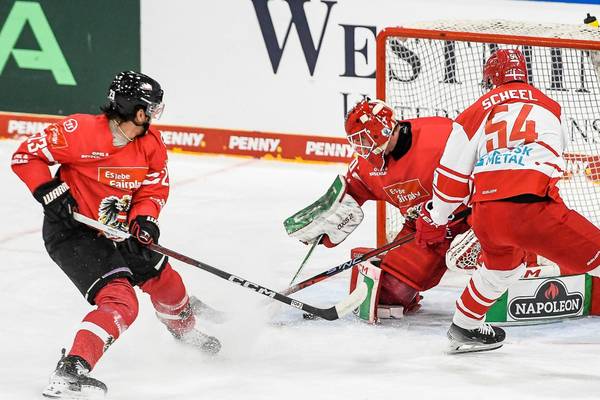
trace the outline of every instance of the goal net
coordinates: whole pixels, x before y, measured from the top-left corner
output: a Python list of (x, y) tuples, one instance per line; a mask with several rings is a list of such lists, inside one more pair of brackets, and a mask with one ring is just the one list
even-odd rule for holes
[[(455, 117), (482, 95), (482, 68), (489, 55), (498, 48), (517, 48), (523, 52), (527, 63), (529, 82), (562, 105), (568, 134), (568, 143), (566, 152), (567, 170), (559, 185), (562, 196), (566, 203), (600, 227), (600, 29), (582, 25), (532, 24), (497, 21), (440, 21), (404, 28), (387, 28), (379, 34), (377, 40), (377, 97), (393, 105), (398, 119), (432, 116)], [(402, 227), (403, 218), (394, 206), (381, 202), (377, 207), (377, 236), (378, 246), (391, 241)]]

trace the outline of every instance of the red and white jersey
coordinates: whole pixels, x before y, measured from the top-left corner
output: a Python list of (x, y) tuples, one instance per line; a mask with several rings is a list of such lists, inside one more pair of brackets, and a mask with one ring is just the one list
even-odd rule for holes
[(26, 184), (32, 192), (40, 185), (52, 179), (48, 165), (60, 164), (59, 173), (61, 180), (67, 183), (76, 202), (80, 213), (108, 225), (126, 230), (129, 221), (139, 215), (147, 215), (157, 218), (168, 197), (169, 187), (166, 150), (159, 133), (151, 129), (144, 135), (121, 147), (113, 146), (113, 135), (109, 126), (109, 120), (103, 115), (76, 114), (67, 117), (61, 121), (50, 125), (41, 133), (30, 138), (22, 143), (14, 154), (12, 160), (12, 169)]
[(403, 215), (407, 208), (427, 200), (431, 197), (432, 192), (433, 170), (438, 164), (446, 142), (452, 129), (452, 119), (440, 117), (427, 117), (403, 121), (410, 123), (412, 136), (410, 148), (402, 157), (396, 160), (389, 153), (386, 157), (385, 167), (381, 171), (363, 158), (359, 157), (352, 161), (346, 176), (347, 190), (357, 201), (361, 205), (368, 200), (378, 200), (385, 201), (399, 208)]
[(443, 224), (447, 222), (447, 217), (471, 194), (471, 202), (498, 200), (524, 194), (546, 196), (560, 178), (564, 169), (564, 161), (561, 156), (565, 145), (565, 136), (561, 122), (561, 106), (531, 85), (519, 81), (497, 87), (483, 96), (458, 116), (434, 177), (434, 190), (432, 218), (436, 223)]

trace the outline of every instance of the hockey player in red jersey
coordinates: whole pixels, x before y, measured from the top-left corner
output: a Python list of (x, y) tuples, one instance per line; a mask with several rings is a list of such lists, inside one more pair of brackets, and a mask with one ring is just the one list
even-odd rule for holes
[[(169, 181), (166, 150), (159, 133), (150, 127), (151, 121), (159, 117), (163, 107), (163, 91), (158, 82), (144, 74), (128, 71), (117, 74), (110, 86), (107, 104), (100, 115), (76, 114), (48, 126), (45, 131), (23, 142), (12, 157), (12, 169), (25, 183), (44, 210), (43, 237), (47, 251), (94, 309), (83, 318), (69, 352), (63, 355), (43, 394), (52, 398), (84, 398), (106, 393), (106, 385), (88, 375), (108, 348), (135, 321), (138, 311), (138, 302), (133, 286), (137, 286), (150, 297), (158, 318), (177, 340), (196, 346), (209, 353), (217, 352), (220, 347), (218, 340), (195, 329), (195, 315), (180, 275), (172, 269), (166, 257), (150, 251), (143, 245), (158, 241), (160, 232), (157, 220), (169, 194)], [(73, 220), (73, 210), (110, 226), (129, 231), (133, 236), (127, 241), (118, 243)], [(60, 164), (54, 178), (47, 166)]]
[[(495, 87), (459, 115), (434, 176), (433, 199), (423, 209), (417, 223), (417, 241), (424, 245), (445, 241), (445, 228), (449, 215), (471, 195), (472, 209), (472, 227), (481, 244), (482, 267), (476, 270), (457, 302), (452, 324), (448, 332), (451, 353), (490, 350), (500, 347), (505, 337), (504, 330), (486, 324), (484, 320), (486, 312), (511, 284), (520, 278), (525, 267), (525, 251), (538, 254), (557, 263), (564, 274), (598, 273), (600, 262), (600, 231), (592, 223), (576, 212), (567, 208), (560, 197), (556, 185), (563, 173), (564, 163), (562, 156), (566, 138), (561, 127), (561, 106), (528, 83), (525, 59), (519, 50), (501, 49), (492, 54), (484, 66), (483, 83)], [(471, 194), (469, 182), (472, 176), (474, 186)]]
[[(351, 162), (345, 178), (337, 180), (340, 188), (332, 204), (320, 205), (320, 212), (311, 216), (300, 229), (287, 233), (306, 243), (312, 243), (322, 237), (321, 242), (328, 247), (336, 245), (345, 239), (362, 220), (361, 205), (370, 199), (384, 201), (398, 208), (404, 216), (409, 210), (431, 198), (433, 171), (438, 162), (453, 124), (451, 119), (440, 117), (419, 118), (401, 121), (395, 118), (393, 109), (383, 101), (365, 99), (357, 104), (348, 114), (345, 123), (345, 130), (349, 141), (358, 157)], [(411, 242), (388, 252), (379, 263), (368, 263), (368, 270), (377, 271), (375, 278), (375, 289), (366, 306), (373, 311), (364, 318), (374, 322), (379, 317), (401, 317), (403, 312), (413, 311), (419, 308), (420, 292), (436, 286), (447, 269), (445, 263), (445, 253), (453, 233), (460, 233), (468, 229), (466, 222), (461, 221), (453, 226), (445, 243), (422, 248)], [(414, 223), (409, 221), (405, 224), (398, 237), (414, 231)], [(354, 273), (353, 280), (360, 278)]]

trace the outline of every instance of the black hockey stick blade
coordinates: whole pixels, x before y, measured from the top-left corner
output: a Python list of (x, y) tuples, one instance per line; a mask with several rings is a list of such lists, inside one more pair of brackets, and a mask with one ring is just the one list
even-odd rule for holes
[[(364, 300), (368, 293), (368, 288), (364, 283), (356, 288), (352, 293), (339, 303), (332, 307), (323, 309), (304, 303), (252, 282), (214, 267), (202, 262), (189, 257), (157, 244), (149, 244), (147, 247), (154, 251), (178, 260), (184, 263), (201, 269), (237, 285), (245, 287), (260, 294), (289, 305), (297, 309), (305, 311), (330, 321), (338, 319), (349, 313), (360, 305)], [(74, 213), (75, 220), (107, 234), (113, 237), (121, 239), (128, 239), (131, 235), (128, 233), (101, 223), (78, 213)]]

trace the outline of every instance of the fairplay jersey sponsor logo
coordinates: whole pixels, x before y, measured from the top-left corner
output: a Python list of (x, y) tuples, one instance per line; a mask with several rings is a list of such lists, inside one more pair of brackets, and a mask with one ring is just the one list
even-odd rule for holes
[(384, 190), (394, 204), (395, 204), (400, 208), (406, 207), (421, 202), (431, 194), (421, 185), (419, 178), (408, 180), (408, 181), (396, 183), (392, 185), (384, 187)]
[(98, 167), (98, 181), (106, 185), (124, 190), (134, 190), (140, 187), (145, 178), (148, 169), (145, 167)]
[(326, 156), (337, 157), (341, 157), (348, 158), (352, 156), (353, 152), (352, 147), (348, 144), (340, 143), (324, 142), (312, 141), (308, 140), (306, 144), (305, 154), (308, 155)]
[(276, 151), (280, 143), (280, 139), (266, 138), (262, 138), (242, 136), (231, 136), (229, 140), (229, 149), (233, 150), (235, 149), (249, 151), (274, 152)]
[(509, 302), (508, 309), (509, 316), (515, 320), (540, 319), (553, 318), (578, 315), (583, 311), (584, 303), (584, 297), (582, 293), (577, 291), (569, 292), (563, 282), (558, 279), (550, 279), (543, 282), (537, 289), (534, 296), (527, 296), (515, 297)]
[(201, 147), (203, 144), (204, 134), (200, 133), (192, 132), (178, 131), (160, 130), (161, 136), (165, 145), (180, 146)]

